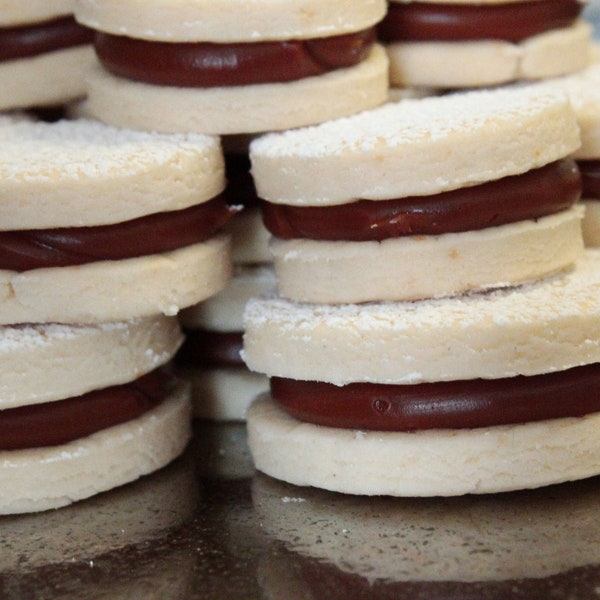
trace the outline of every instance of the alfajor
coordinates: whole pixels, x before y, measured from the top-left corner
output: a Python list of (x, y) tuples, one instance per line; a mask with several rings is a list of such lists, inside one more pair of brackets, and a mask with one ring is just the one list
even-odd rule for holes
[(263, 199), (263, 219), (272, 236), (271, 245), (280, 295), (288, 299), (316, 303), (336, 303), (419, 299), (512, 285), (539, 278), (568, 267), (582, 253), (581, 207), (576, 204), (581, 192), (580, 174), (571, 155), (580, 145), (578, 125), (566, 95), (543, 90), (518, 88), (471, 92), (388, 104), (353, 116), (302, 129), (268, 134), (254, 140), (249, 148), (257, 194)]
[(590, 63), (592, 26), (580, 16), (585, 3), (575, 0), (484, 0), (480, 2), (465, 0), (439, 0), (435, 2), (403, 0), (390, 0), (386, 17), (378, 27), (379, 37), (385, 44), (390, 62), (390, 83), (392, 87), (465, 88), (497, 85), (518, 80), (536, 80), (563, 75), (583, 69)]
[(249, 444), (257, 469), (283, 481), (353, 494), (407, 496), (445, 496), (533, 488), (600, 474), (600, 443), (597, 433), (600, 417), (600, 250), (588, 249), (572, 269), (529, 284), (451, 298), (398, 302), (334, 305), (298, 303), (276, 297), (252, 300), (247, 306), (245, 318), (244, 359), (250, 368), (271, 377), (271, 391), (251, 405), (247, 417)]
[(95, 60), (92, 42), (93, 33), (77, 23), (73, 16), (75, 0), (34, 0), (26, 2), (19, 0), (1, 0), (0, 5), (0, 110), (60, 105), (82, 97), (85, 93), (85, 75)]
[(316, 123), (376, 106), (387, 100), (388, 66), (386, 51), (376, 41), (375, 25), (386, 15), (386, 0), (370, 0), (351, 3), (344, 1), (291, 0), (227, 1), (188, 0), (175, 3), (165, 0), (153, 0), (141, 3), (112, 0), (79, 0), (75, 15), (79, 22), (96, 31), (94, 42), (99, 64), (88, 77), (88, 114), (111, 124), (145, 130), (223, 134), (249, 133), (285, 129)]
[(183, 340), (177, 319), (159, 316), (126, 321), (82, 326), (52, 324), (3, 326), (0, 330), (0, 352), (2, 367), (0, 374), (0, 514), (31, 512), (60, 507), (134, 480), (165, 465), (181, 453), (190, 438), (190, 409), (188, 385), (161, 369), (173, 356)]
[(156, 314), (174, 315), (180, 310), (219, 292), (226, 285), (231, 273), (229, 237), (221, 228), (235, 212), (220, 195), (225, 185), (223, 158), (219, 139), (201, 135), (164, 135), (122, 130), (87, 120), (51, 123), (5, 122), (0, 129), (0, 323), (39, 322), (87, 323), (118, 320)]

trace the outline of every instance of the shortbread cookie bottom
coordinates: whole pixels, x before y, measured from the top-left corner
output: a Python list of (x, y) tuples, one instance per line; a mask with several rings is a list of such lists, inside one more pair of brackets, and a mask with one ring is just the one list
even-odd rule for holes
[(180, 375), (191, 382), (193, 413), (195, 418), (216, 421), (245, 421), (247, 409), (255, 398), (268, 389), (268, 378), (264, 375), (252, 372), (244, 367), (229, 367), (225, 368), (203, 367), (191, 367), (187, 366), (178, 368)]
[(116, 261), (102, 261), (74, 266), (36, 269), (19, 273), (11, 271), (0, 271), (0, 323), (38, 322), (89, 323), (119, 320), (156, 314), (176, 315), (180, 309), (197, 303), (217, 293), (224, 288), (231, 275), (229, 235), (220, 234), (204, 242), (165, 253)]
[(171, 461), (181, 453), (191, 438), (189, 385), (180, 382), (170, 397), (155, 408), (138, 419), (100, 431), (88, 437), (65, 444), (52, 447), (0, 452), (0, 514), (9, 514), (40, 511), (63, 506), (124, 484), (157, 470)]
[(323, 75), (286, 83), (210, 88), (189, 88), (152, 85), (116, 77), (100, 67), (91, 71), (88, 80), (88, 100), (86, 106), (87, 114), (106, 123), (127, 128), (165, 132), (193, 132), (223, 135), (281, 130), (313, 124), (348, 115), (382, 104), (387, 99), (388, 79), (388, 61), (384, 49), (377, 44), (365, 60), (353, 67), (336, 70)]
[(534, 80), (559, 76), (579, 71), (588, 65), (591, 59), (591, 28), (589, 24), (581, 20), (571, 27), (554, 30), (534, 36), (518, 44), (496, 40), (453, 42), (412, 42), (392, 43), (386, 46), (390, 62), (390, 80), (392, 86), (417, 86), (447, 88), (477, 87), (501, 84), (519, 80)]
[(476, 231), (429, 236), (414, 236), (389, 239), (382, 242), (331, 242), (301, 239), (289, 240), (272, 239), (271, 247), (280, 296), (292, 300), (317, 303), (354, 303), (371, 301), (423, 299), (510, 285), (540, 278), (569, 266), (581, 255), (583, 248), (581, 228), (582, 210), (578, 207), (536, 220), (526, 221)]
[(489, 493), (532, 488), (594, 476), (600, 473), (600, 444), (596, 432), (600, 424), (600, 413), (595, 413), (579, 418), (569, 418), (515, 425), (459, 430), (434, 430), (414, 432), (369, 432), (323, 427), (299, 422), (288, 415), (265, 394), (250, 407), (247, 419), (249, 446), (257, 469), (273, 477), (301, 486), (310, 486), (357, 495), (422, 496), (446, 496)]
[(0, 62), (0, 110), (6, 110), (60, 104), (72, 101), (85, 95), (85, 76), (96, 60), (92, 45), (84, 45), (50, 52), (33, 57)]

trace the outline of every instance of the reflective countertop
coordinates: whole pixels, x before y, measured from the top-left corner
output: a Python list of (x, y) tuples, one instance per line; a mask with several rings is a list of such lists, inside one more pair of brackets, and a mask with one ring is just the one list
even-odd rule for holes
[(288, 485), (255, 472), (248, 452), (244, 424), (197, 424), (193, 443), (182, 457), (161, 471), (123, 487), (57, 511), (0, 518), (0, 596), (3, 600), (88, 598), (226, 599), (404, 599), (536, 599), (571, 600), (600, 598), (600, 477), (536, 490), (485, 496), (421, 499), (355, 497)]

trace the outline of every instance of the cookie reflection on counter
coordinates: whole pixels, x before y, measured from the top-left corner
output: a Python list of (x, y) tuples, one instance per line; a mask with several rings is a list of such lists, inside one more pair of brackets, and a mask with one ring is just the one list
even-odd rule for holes
[[(268, 588), (271, 599), (300, 597), (298, 590), (302, 590), (304, 599), (319, 598), (457, 598), (459, 593), (484, 593), (485, 598), (529, 597), (543, 598), (550, 589), (565, 585), (589, 586), (589, 598), (597, 585), (600, 560), (600, 504), (598, 500), (600, 480), (596, 479), (537, 490), (486, 496), (426, 499), (363, 498), (343, 495), (312, 488), (300, 488), (257, 474), (253, 481), (253, 504), (263, 530), (273, 542), (269, 552), (264, 555), (259, 574), (261, 585)], [(578, 576), (569, 578), (564, 575), (576, 572)]]
[[(53, 512), (20, 516), (0, 517), (2, 536), (0, 543), (0, 598), (43, 598), (55, 600), (62, 598), (159, 598), (164, 599), (189, 597), (184, 591), (190, 586), (193, 554), (184, 552), (180, 541), (203, 496), (195, 476), (192, 455), (189, 451), (164, 469), (136, 482)], [(203, 544), (201, 539), (194, 541), (197, 546)]]

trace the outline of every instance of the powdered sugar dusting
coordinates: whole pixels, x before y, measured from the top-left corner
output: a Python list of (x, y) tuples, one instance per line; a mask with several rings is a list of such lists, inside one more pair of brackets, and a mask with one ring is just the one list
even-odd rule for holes
[(178, 162), (183, 156), (190, 155), (202, 156), (220, 150), (220, 141), (216, 137), (197, 134), (157, 134), (120, 129), (89, 120), (60, 121), (55, 123), (21, 121), (4, 117), (0, 122), (0, 178), (4, 180), (21, 181), (75, 180), (83, 178), (103, 177), (115, 173), (142, 173), (158, 164), (170, 164), (174, 169), (178, 169)]

